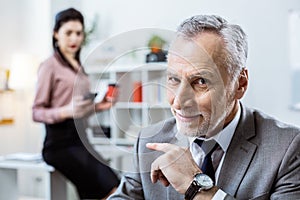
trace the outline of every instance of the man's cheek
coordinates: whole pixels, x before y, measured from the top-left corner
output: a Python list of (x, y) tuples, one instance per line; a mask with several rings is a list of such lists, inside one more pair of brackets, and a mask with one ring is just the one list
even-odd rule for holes
[(174, 101), (175, 95), (173, 91), (169, 89), (167, 89), (167, 100), (171, 106), (173, 102)]

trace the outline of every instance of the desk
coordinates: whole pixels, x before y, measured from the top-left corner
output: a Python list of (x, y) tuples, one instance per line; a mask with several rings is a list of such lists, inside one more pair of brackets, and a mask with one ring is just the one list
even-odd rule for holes
[(65, 178), (51, 166), (50, 166), (43, 162), (16, 161), (10, 160), (0, 159), (0, 200), (17, 200), (19, 197), (17, 176), (18, 174), (18, 170), (22, 169), (29, 170), (37, 170), (45, 172), (45, 200), (67, 200), (67, 183)]

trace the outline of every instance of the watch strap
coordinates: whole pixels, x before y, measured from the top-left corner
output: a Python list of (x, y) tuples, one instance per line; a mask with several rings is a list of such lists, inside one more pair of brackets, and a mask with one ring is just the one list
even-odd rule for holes
[(194, 179), (191, 184), (185, 193), (185, 200), (192, 200), (197, 193), (198, 193), (200, 188), (201, 188)]

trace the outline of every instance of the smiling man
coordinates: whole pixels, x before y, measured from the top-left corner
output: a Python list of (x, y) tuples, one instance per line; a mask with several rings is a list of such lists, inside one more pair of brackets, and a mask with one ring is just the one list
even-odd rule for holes
[[(153, 125), (142, 130), (136, 144), (136, 150), (134, 159), (136, 171), (124, 175), (117, 191), (110, 199), (209, 199), (300, 199), (300, 130), (295, 127), (282, 123), (256, 110), (248, 108), (240, 102), (248, 87), (248, 72), (246, 67), (247, 49), (246, 35), (238, 25), (230, 24), (219, 16), (199, 15), (185, 20), (178, 28), (176, 36), (169, 49), (167, 77), (167, 95), (174, 118)], [(182, 146), (183, 140), (188, 140), (188, 147)]]

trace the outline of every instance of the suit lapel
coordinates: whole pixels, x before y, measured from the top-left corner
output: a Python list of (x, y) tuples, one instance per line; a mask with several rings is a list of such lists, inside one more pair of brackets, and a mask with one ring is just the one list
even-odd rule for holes
[(251, 162), (256, 150), (256, 145), (248, 141), (251, 138), (255, 136), (254, 120), (251, 112), (244, 107), (242, 106), (242, 114), (237, 128), (235, 132), (230, 145), (225, 156), (221, 171), (219, 177), (217, 185), (223, 190), (227, 193), (234, 197), (237, 192), (238, 188)]

